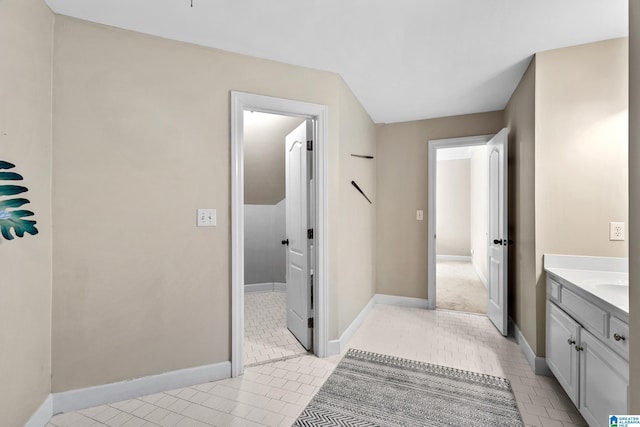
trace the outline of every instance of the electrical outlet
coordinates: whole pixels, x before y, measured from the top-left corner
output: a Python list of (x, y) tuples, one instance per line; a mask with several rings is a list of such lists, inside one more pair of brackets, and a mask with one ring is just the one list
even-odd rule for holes
[(417, 210), (416, 213), (416, 220), (422, 221), (423, 219), (423, 210)]
[(610, 234), (609, 239), (612, 241), (624, 241), (625, 239), (625, 223), (623, 222), (610, 222)]
[(209, 227), (216, 226), (216, 209), (197, 209), (197, 227)]

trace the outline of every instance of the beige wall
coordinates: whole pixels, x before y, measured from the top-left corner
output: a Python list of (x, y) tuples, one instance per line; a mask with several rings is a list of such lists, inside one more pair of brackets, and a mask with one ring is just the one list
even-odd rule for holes
[[(377, 293), (423, 298), (427, 298), (427, 206), (428, 140), (488, 134), (499, 132), (503, 124), (503, 112), (493, 112), (400, 123), (377, 125), (377, 206)], [(416, 221), (416, 209), (424, 209), (425, 215), (424, 221)]]
[[(373, 124), (336, 75), (162, 39), (58, 16), (55, 31), (54, 86), (54, 218), (57, 232), (54, 241), (53, 346), (53, 392), (118, 381), (188, 367), (226, 361), (230, 359), (230, 208), (229, 91), (237, 90), (329, 105), (329, 234), (330, 339), (337, 338), (374, 287), (373, 265), (375, 212), (371, 206), (354, 208), (348, 179), (338, 179), (348, 171), (356, 173), (375, 200), (375, 163), (365, 166), (347, 164), (346, 151), (374, 147)], [(217, 228), (195, 228), (197, 207), (217, 207)]]
[[(640, 120), (630, 120), (629, 129), (629, 234), (630, 302), (630, 334), (634, 338), (630, 339), (630, 377), (629, 392), (630, 396), (629, 409), (630, 414), (640, 413), (640, 275), (640, 170)], [(630, 19), (629, 24), (629, 116), (636, 118), (640, 115), (640, 2), (633, 0), (629, 2)]]
[[(536, 275), (540, 294), (544, 289), (543, 254), (547, 253), (625, 257), (629, 254), (627, 241), (609, 241), (609, 221), (628, 221), (628, 39), (616, 39), (539, 53), (536, 58), (535, 145), (535, 213)], [(538, 355), (544, 354), (544, 307), (538, 294), (538, 341), (536, 351)]]
[(487, 216), (488, 212), (488, 166), (486, 145), (472, 147), (471, 151), (470, 168), (470, 246), (472, 261), (477, 270), (486, 280), (487, 274), (487, 230), (488, 220)]
[[(331, 301), (332, 305), (339, 307), (339, 327), (330, 331), (333, 338), (341, 335), (375, 294), (376, 266), (376, 205), (381, 202), (377, 194), (376, 175), (378, 160), (376, 149), (375, 126), (345, 83), (340, 80), (339, 89), (340, 108), (339, 112), (340, 128), (339, 173), (330, 177), (334, 188), (339, 192), (339, 204), (330, 207), (330, 229), (339, 231), (339, 235), (347, 237), (340, 239), (340, 246), (335, 253), (339, 256), (331, 262), (337, 262), (337, 269), (331, 268), (337, 274), (330, 278), (330, 287), (334, 290), (331, 295), (338, 300)], [(352, 180), (356, 182), (374, 204), (369, 204), (351, 184)], [(354, 157), (350, 154), (371, 155), (376, 158), (371, 160)]]
[(535, 137), (535, 101), (536, 79), (536, 61), (534, 57), (505, 108), (505, 126), (509, 128), (509, 209), (510, 237), (514, 242), (509, 251), (509, 313), (535, 352), (538, 347), (538, 332), (543, 333), (545, 324), (539, 325), (538, 316), (543, 314), (537, 308), (544, 310), (545, 286), (537, 281), (536, 270), (535, 243)]
[(466, 159), (438, 160), (436, 171), (436, 254), (441, 255), (470, 256), (470, 232), (470, 158)]
[(20, 183), (30, 189), (19, 196), (31, 200), (24, 208), (33, 211), (39, 232), (36, 236), (29, 235), (9, 241), (0, 236), (0, 425), (9, 427), (22, 426), (44, 401), (50, 392), (51, 354), (51, 115), (51, 66), (53, 31), (53, 14), (40, 0), (5, 0), (0, 3), (0, 51), (2, 55), (0, 62), (0, 159), (14, 163), (17, 167), (12, 170), (22, 175), (25, 180)]
[(285, 137), (295, 129), (305, 119), (294, 117), (263, 113), (246, 111), (244, 115), (244, 134), (243, 138), (244, 150), (244, 198), (245, 204), (265, 205), (274, 205), (282, 201), (285, 197)]

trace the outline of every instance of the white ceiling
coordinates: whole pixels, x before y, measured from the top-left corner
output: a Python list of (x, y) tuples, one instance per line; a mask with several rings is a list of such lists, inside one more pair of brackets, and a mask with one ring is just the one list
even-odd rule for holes
[(503, 109), (535, 52), (624, 36), (628, 33), (628, 0), (193, 0), (193, 8), (190, 0), (46, 0), (54, 12), (127, 29), (287, 63), (335, 72), (340, 74), (376, 123), (387, 123)]

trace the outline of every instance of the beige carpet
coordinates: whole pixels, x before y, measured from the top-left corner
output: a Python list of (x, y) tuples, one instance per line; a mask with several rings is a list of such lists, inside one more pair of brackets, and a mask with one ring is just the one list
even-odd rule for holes
[(486, 314), (487, 310), (487, 292), (470, 262), (456, 261), (442, 261), (438, 260), (436, 263), (436, 308), (477, 313)]

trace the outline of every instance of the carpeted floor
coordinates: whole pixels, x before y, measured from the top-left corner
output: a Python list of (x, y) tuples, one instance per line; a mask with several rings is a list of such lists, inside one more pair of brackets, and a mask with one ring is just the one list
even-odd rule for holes
[(436, 264), (436, 308), (467, 312), (485, 314), (487, 313), (487, 291), (470, 262), (462, 261), (448, 261), (438, 260)]
[(523, 426), (522, 421), (509, 380), (504, 378), (415, 361), (358, 350), (350, 349), (293, 426), (379, 426), (383, 427), (410, 426), (455, 426), (484, 427)]

